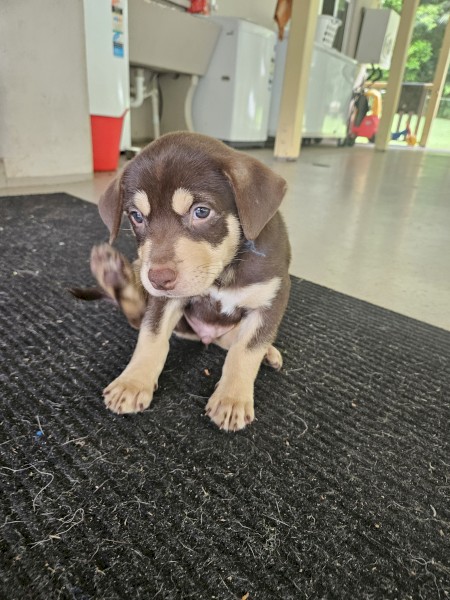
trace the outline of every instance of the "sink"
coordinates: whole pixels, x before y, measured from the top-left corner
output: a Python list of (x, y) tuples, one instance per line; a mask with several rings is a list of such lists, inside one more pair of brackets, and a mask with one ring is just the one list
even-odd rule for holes
[(206, 17), (196, 16), (151, 0), (128, 0), (129, 54), (130, 65), (152, 69), (157, 71), (196, 75), (204, 75), (208, 66), (210, 59), (220, 33), (220, 25), (211, 21)]

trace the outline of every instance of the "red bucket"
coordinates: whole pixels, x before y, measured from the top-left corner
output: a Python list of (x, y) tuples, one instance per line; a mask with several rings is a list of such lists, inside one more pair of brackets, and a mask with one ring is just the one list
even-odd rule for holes
[(120, 117), (111, 117), (91, 115), (91, 126), (93, 154), (93, 165), (94, 171), (112, 171), (117, 169), (119, 160), (120, 150), (120, 142), (124, 117), (125, 113)]

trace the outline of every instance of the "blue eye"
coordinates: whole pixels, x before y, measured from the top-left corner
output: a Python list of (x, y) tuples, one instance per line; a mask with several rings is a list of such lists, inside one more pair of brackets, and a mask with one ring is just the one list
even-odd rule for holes
[(134, 221), (138, 224), (142, 224), (144, 220), (144, 218), (142, 214), (139, 211), (135, 210), (131, 210), (129, 214), (133, 221)]
[(204, 219), (208, 217), (210, 213), (211, 212), (209, 208), (201, 206), (195, 208), (194, 212), (194, 216), (199, 219)]

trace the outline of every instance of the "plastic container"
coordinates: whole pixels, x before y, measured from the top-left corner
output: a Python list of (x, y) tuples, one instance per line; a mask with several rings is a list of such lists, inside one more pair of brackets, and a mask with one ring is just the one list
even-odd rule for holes
[(120, 117), (111, 117), (91, 115), (91, 126), (93, 154), (93, 165), (94, 171), (113, 171), (117, 169), (119, 160), (121, 134), (125, 113)]

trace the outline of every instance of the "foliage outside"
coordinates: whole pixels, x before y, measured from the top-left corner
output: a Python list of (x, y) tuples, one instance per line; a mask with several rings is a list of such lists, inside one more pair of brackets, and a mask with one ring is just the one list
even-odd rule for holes
[[(433, 81), (444, 33), (450, 14), (450, 0), (421, 0), (416, 16), (416, 22), (408, 55), (404, 78), (404, 82), (416, 82), (429, 83)], [(439, 117), (450, 118), (450, 71), (449, 71), (443, 93), (443, 98), (438, 115)], [(384, 8), (391, 8), (401, 14), (402, 0), (384, 0), (383, 4)]]

